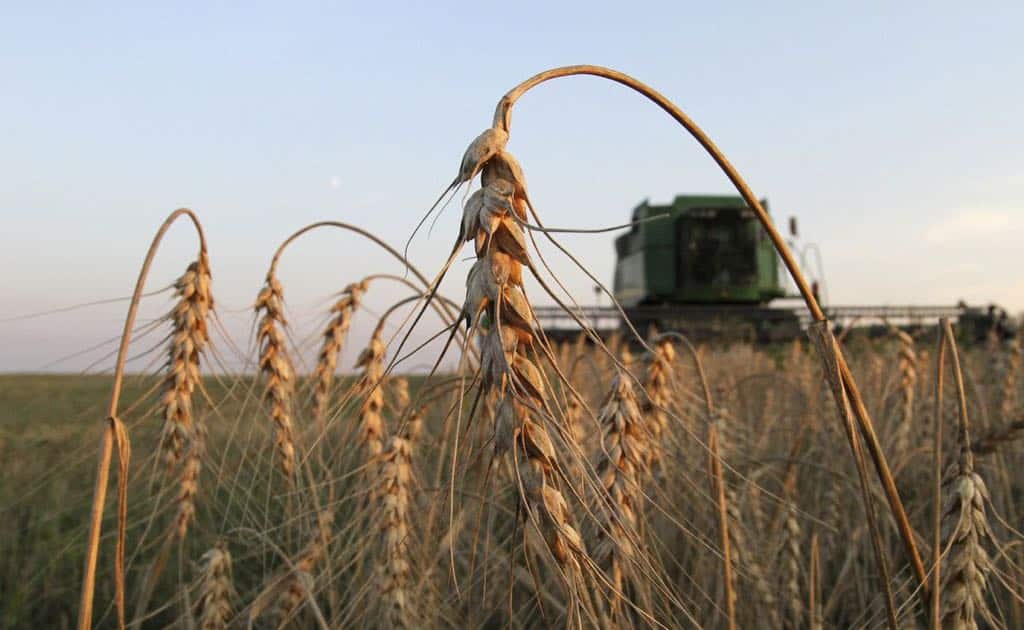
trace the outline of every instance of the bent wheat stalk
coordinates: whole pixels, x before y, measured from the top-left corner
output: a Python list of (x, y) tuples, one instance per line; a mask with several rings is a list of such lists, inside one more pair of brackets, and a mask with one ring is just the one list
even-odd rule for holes
[[(775, 227), (763, 206), (737, 170), (702, 129), (671, 101), (649, 86), (626, 74), (607, 68), (591, 65), (575, 65), (557, 68), (536, 74), (513, 88), (500, 99), (495, 109), (493, 120), (492, 138), (501, 138), (500, 143), (493, 143), (492, 154), (480, 153), (480, 164), (503, 147), (510, 131), (512, 108), (521, 96), (531, 89), (549, 80), (576, 75), (590, 75), (614, 81), (636, 91), (656, 104), (682, 126), (708, 153), (729, 179), (765, 229), (798, 289), (813, 319), (819, 322), (826, 322), (827, 318), (784, 238)], [(841, 415), (847, 398), (887, 498), (890, 509), (896, 522), (908, 557), (921, 588), (923, 602), (927, 605), (927, 581), (925, 571), (909, 520), (869, 413), (864, 403), (859, 389), (841, 351), (837, 349), (837, 365), (846, 396), (833, 389), (833, 397)], [(465, 174), (474, 175), (479, 166), (472, 164)]]
[(107, 418), (107, 426), (102, 438), (99, 451), (96, 481), (90, 513), (89, 532), (86, 541), (85, 556), (78, 623), (79, 630), (89, 630), (92, 625), (92, 613), (99, 544), (111, 462), (115, 443), (118, 449), (119, 463), (118, 488), (118, 539), (114, 571), (118, 624), (121, 629), (125, 628), (125, 604), (124, 561), (127, 512), (127, 480), (130, 446), (126, 429), (118, 417), (118, 411), (128, 350), (139, 306), (151, 265), (166, 232), (179, 217), (187, 216), (195, 227), (200, 243), (200, 256), (204, 256), (207, 250), (205, 236), (197, 216), (190, 209), (182, 208), (171, 213), (158, 230), (148, 250), (136, 282), (119, 345)]

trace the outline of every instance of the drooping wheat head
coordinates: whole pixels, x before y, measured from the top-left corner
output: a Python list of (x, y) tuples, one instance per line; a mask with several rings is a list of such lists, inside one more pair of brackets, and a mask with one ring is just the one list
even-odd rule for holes
[(207, 319), (213, 307), (210, 267), (207, 255), (204, 249), (175, 284), (176, 303), (170, 314), (173, 328), (170, 338), (168, 360), (161, 401), (161, 410), (164, 420), (161, 438), (161, 449), (166, 471), (169, 476), (177, 472), (178, 482), (174, 530), (177, 537), (182, 540), (195, 516), (196, 500), (202, 457), (205, 448), (207, 431), (201, 417), (195, 414), (192, 401), (195, 390), (200, 386), (200, 360), (209, 343), (209, 335)]
[(172, 327), (160, 406), (163, 423), (161, 442), (162, 458), (169, 476), (181, 462), (197, 437), (196, 420), (193, 414), (192, 398), (200, 379), (200, 359), (209, 342), (207, 318), (213, 305), (210, 283), (210, 269), (206, 251), (201, 251), (197, 260), (191, 263), (184, 274), (176, 281), (174, 287), (176, 302), (169, 315)]
[(464, 155), (456, 183), (468, 182), (480, 171), (483, 186), (466, 202), (460, 234), (462, 240), (474, 242), (477, 260), (469, 272), (463, 313), (476, 327), (480, 336), (480, 362), (484, 388), (496, 392), (497, 423), (496, 450), (502, 442), (510, 446), (528, 525), (526, 533), (538, 535), (547, 554), (554, 558), (569, 585), (576, 584), (585, 552), (580, 534), (572, 524), (569, 508), (559, 488), (559, 459), (545, 423), (552, 420), (546, 404), (546, 388), (536, 361), (540, 341), (535, 334), (532, 309), (523, 290), (523, 266), (530, 264), (525, 237), (519, 222), (526, 221), (528, 205), (525, 180), (518, 162), (504, 148), (509, 134), (497, 126), (484, 132), (472, 142)]

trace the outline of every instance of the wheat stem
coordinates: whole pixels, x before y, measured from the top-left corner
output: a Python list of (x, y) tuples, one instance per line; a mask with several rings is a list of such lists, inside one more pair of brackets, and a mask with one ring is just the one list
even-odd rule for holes
[(189, 209), (181, 208), (171, 213), (158, 230), (148, 250), (139, 274), (129, 307), (119, 345), (107, 418), (107, 426), (101, 439), (85, 555), (78, 623), (79, 630), (89, 630), (92, 625), (92, 613), (103, 509), (105, 505), (110, 466), (115, 443), (119, 454), (118, 501), (119, 506), (118, 527), (118, 539), (114, 573), (119, 629), (125, 627), (124, 559), (127, 513), (127, 478), (130, 447), (126, 430), (118, 417), (118, 409), (127, 358), (127, 352), (144, 287), (153, 259), (166, 232), (179, 217), (186, 216), (191, 220), (197, 232), (200, 243), (200, 252), (206, 252), (206, 243), (201, 224), (195, 214)]

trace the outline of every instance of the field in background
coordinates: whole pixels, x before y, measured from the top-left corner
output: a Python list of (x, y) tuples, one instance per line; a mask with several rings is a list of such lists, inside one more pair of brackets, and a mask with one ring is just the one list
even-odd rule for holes
[[(822, 621), (825, 627), (884, 624), (884, 611), (860, 506), (855, 473), (815, 356), (804, 343), (767, 348), (742, 345), (699, 349), (714, 397), (723, 415), (722, 446), (737, 546), (739, 618), (752, 622), (759, 615)], [(76, 613), (86, 524), (94, 477), (95, 456), (110, 386), (108, 377), (63, 375), (0, 375), (0, 540), (4, 541), (0, 562), (0, 627), (73, 627)], [(237, 609), (250, 603), (282, 561), (232, 527), (247, 522), (296, 554), (309, 534), (308, 523), (268, 523), (296, 506), (271, 507), (259, 486), (273, 483), (272, 424), (259, 406), (254, 378), (204, 380), (211, 402), (198, 403), (212, 434), (201, 480), (197, 521), (183, 547), (183, 556), (154, 590), (152, 628), (182, 621), (181, 587), (195, 584), (201, 554), (217, 542), (227, 540), (236, 556)], [(651, 501), (646, 535), (660, 572), (675, 582), (671, 592), (704, 624), (724, 628), (724, 613), (713, 603), (723, 581), (714, 552), (716, 525), (704, 444), (707, 428), (700, 413), (700, 385), (689, 358), (681, 354), (672, 360), (671, 406), (680, 419), (663, 437), (663, 471), (644, 482)], [(853, 341), (848, 350), (923, 548), (927, 550), (932, 505), (930, 485), (933, 373), (932, 338), (910, 346), (891, 339)], [(161, 422), (153, 413), (158, 378), (128, 378), (122, 406), (134, 449), (129, 530), (129, 609), (155, 547), (154, 530), (168, 504), (154, 499), (155, 456)], [(320, 568), (317, 594), (328, 613), (369, 623), (346, 605), (346, 600), (362, 601), (367, 595), (349, 580), (361, 574), (351, 563), (373, 561), (372, 544), (353, 537), (352, 525), (365, 522), (359, 491), (344, 476), (355, 468), (351, 430), (358, 421), (359, 404), (349, 401), (336, 410), (346, 426), (330, 431), (324, 453), (346, 453), (345, 460), (332, 463), (343, 497), (335, 516), (337, 562)], [(502, 585), (489, 594), (469, 590), (486, 607), (478, 611), (461, 608), (446, 577), (448, 557), (436, 550), (448, 515), (430, 510), (419, 514), (414, 538), (416, 567), (430, 577), (416, 586), (417, 596), (435, 607), (429, 625), (506, 622), (506, 559), (490, 579)], [(1008, 375), (1009, 347), (971, 348), (965, 355), (969, 408), (977, 438), (997, 434), (1016, 419), (1019, 385)], [(1016, 501), (1024, 492), (1024, 451), (1009, 433), (994, 454), (978, 454), (978, 467), (991, 492), (990, 516), (997, 541), (1011, 541), (1020, 523)], [(449, 395), (428, 411), (424, 436), (413, 452), (420, 483), (412, 500), (425, 509), (445, 500), (445, 491), (429, 480), (447, 476), (441, 426)], [(558, 359), (592, 409), (599, 409), (615, 374), (607, 358), (596, 351), (562, 347)], [(1010, 555), (995, 560), (1003, 579), (991, 581), (989, 599), (1012, 628), (1024, 620), (1020, 606), (1002, 583), (1016, 589), (1020, 549), (1007, 549)], [(894, 586), (907, 622), (912, 618), (913, 588), (891, 520), (882, 518), (888, 557), (895, 560)], [(106, 627), (113, 622), (111, 570), (113, 515), (109, 509), (96, 599)], [(946, 463), (956, 461), (955, 396), (946, 395)], [(600, 430), (584, 421), (577, 429), (588, 460), (600, 460)], [(516, 537), (505, 528), (491, 525), (492, 540), (477, 551), (494, 556)], [(539, 610), (517, 600), (512, 617), (525, 626), (543, 625)], [(650, 359), (620, 346), (617, 351), (643, 380)], [(465, 553), (481, 544), (472, 529), (451, 533)], [(260, 479), (228, 475), (254, 464), (269, 475)], [(512, 573), (519, 594), (533, 590), (527, 575)], [(299, 610), (295, 627), (309, 627), (309, 611)], [(508, 496), (499, 492), (492, 502), (515, 510)], [(337, 385), (337, 393), (353, 389), (355, 381), (347, 378)], [(476, 435), (466, 453), (478, 453), (482, 443)], [(667, 512), (663, 520), (652, 510), (655, 504)], [(478, 483), (469, 472), (467, 492)], [(307, 440), (310, 427), (297, 428)], [(386, 423), (396, 419), (385, 407)]]

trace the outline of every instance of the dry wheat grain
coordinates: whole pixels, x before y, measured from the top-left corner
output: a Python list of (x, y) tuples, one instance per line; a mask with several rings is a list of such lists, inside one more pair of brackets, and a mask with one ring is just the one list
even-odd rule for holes
[(408, 628), (417, 627), (416, 620), (415, 598), (411, 588), (413, 582), (411, 578), (412, 566), (409, 547), (410, 537), (410, 496), (412, 480), (411, 447), (409, 440), (401, 437), (392, 436), (381, 456), (380, 479), (380, 492), (377, 496), (380, 510), (379, 522), (380, 526), (381, 555), (377, 570), (377, 576), (381, 610), (379, 619), (382, 627), (395, 628)]
[(601, 449), (596, 468), (605, 495), (602, 502), (601, 520), (593, 549), (594, 558), (608, 576), (614, 590), (612, 597), (613, 618), (618, 614), (627, 580), (631, 573), (630, 568), (635, 561), (639, 539), (638, 512), (642, 498), (640, 481), (647, 462), (646, 441), (643, 437), (642, 419), (629, 377), (619, 373), (614, 378), (599, 415), (599, 421), (602, 431)]
[(528, 521), (528, 541), (534, 533), (543, 541), (542, 548), (557, 562), (570, 586), (578, 582), (585, 553), (581, 537), (572, 523), (571, 514), (558, 485), (559, 458), (545, 425), (548, 420), (545, 385), (535, 361), (539, 340), (535, 334), (532, 310), (523, 290), (523, 265), (530, 265), (525, 237), (519, 222), (526, 219), (528, 202), (525, 195), (526, 186), (521, 171), (504, 149), (508, 133), (496, 128), (484, 132), (465, 152), (459, 174), (465, 182), (478, 171), (482, 171), (483, 192), (467, 210), (461, 233), (462, 239), (474, 242), (477, 260), (467, 276), (467, 293), (463, 308), (464, 316), (474, 323), (481, 335), (480, 350), (483, 386), (497, 394), (497, 430), (503, 433), (496, 438), (496, 449), (502, 449), (501, 443), (510, 445), (516, 467), (516, 476)]
[(232, 599), (236, 596), (233, 583), (231, 556), (225, 545), (219, 545), (207, 551), (202, 557), (200, 564), (199, 594), (196, 606), (198, 630), (226, 630), (233, 614)]
[(265, 283), (256, 300), (254, 309), (258, 315), (263, 313), (258, 328), (257, 337), (259, 345), (259, 369), (265, 380), (264, 399), (268, 412), (275, 426), (275, 443), (282, 470), (289, 479), (293, 477), (295, 465), (295, 441), (291, 407), (294, 388), (294, 369), (287, 348), (283, 330), (287, 325), (284, 313), (282, 286), (272, 271), (267, 275)]
[(342, 295), (331, 308), (332, 317), (323, 333), (323, 339), (314, 374), (315, 384), (313, 398), (313, 417), (318, 421), (322, 421), (329, 402), (336, 369), (338, 356), (341, 351), (351, 324), (352, 315), (359, 307), (363, 295), (367, 288), (367, 282), (349, 284), (342, 292)]
[(357, 359), (356, 366), (364, 369), (358, 385), (364, 397), (359, 413), (360, 440), (370, 457), (377, 457), (384, 449), (385, 430), (382, 412), (384, 405), (384, 372), (385, 346), (379, 328), (371, 338), (368, 344)]

